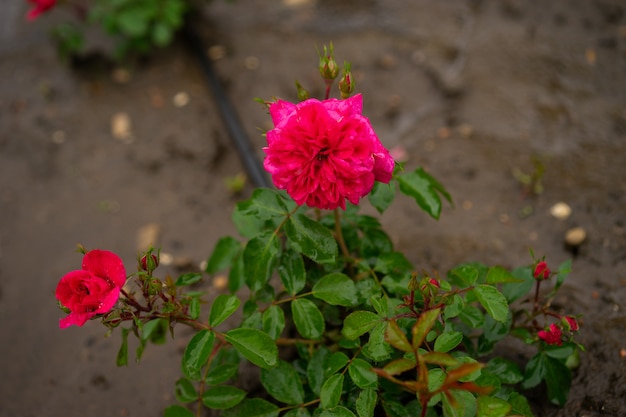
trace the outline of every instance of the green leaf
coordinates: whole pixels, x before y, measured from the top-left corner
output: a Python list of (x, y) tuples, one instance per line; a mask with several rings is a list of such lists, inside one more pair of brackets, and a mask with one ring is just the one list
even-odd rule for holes
[(152, 29), (152, 40), (154, 44), (160, 47), (167, 46), (171, 42), (173, 35), (173, 31), (171, 27), (161, 22), (155, 22), (155, 23)]
[(248, 398), (250, 399), (245, 399), (238, 405), (221, 413), (222, 417), (278, 417), (279, 413), (279, 407), (261, 398)]
[(176, 381), (175, 388), (175, 393), (176, 399), (180, 402), (185, 403), (189, 403), (198, 400), (198, 395), (194, 385), (189, 379), (181, 378)]
[(497, 321), (504, 322), (507, 318), (509, 311), (508, 304), (505, 297), (494, 287), (490, 285), (482, 284), (475, 287), (473, 291), (481, 305), (483, 306), (489, 315)]
[(435, 323), (441, 311), (440, 307), (422, 313), (416, 323), (412, 329), (412, 345), (414, 349), (419, 348), (423, 342), (426, 336), (429, 332)]
[(369, 201), (378, 211), (381, 215), (390, 205), (393, 201), (395, 196), (396, 188), (393, 180), (388, 184), (384, 184), (376, 181), (372, 190), (368, 196)]
[(516, 392), (512, 392), (507, 399), (508, 403), (511, 404), (512, 408), (511, 413), (517, 415), (528, 417), (534, 417), (534, 415), (526, 397)]
[(465, 306), (465, 302), (461, 296), (455, 293), (451, 298), (451, 302), (444, 307), (444, 315), (446, 320), (456, 317), (459, 315)]
[(413, 264), (407, 259), (403, 253), (397, 252), (389, 252), (381, 254), (376, 260), (374, 268), (375, 271), (385, 274), (404, 274), (413, 270)]
[(470, 327), (474, 328), (478, 328), (483, 326), (485, 320), (485, 316), (483, 312), (478, 308), (474, 306), (470, 305), (466, 305), (463, 309), (459, 315), (459, 318), (466, 324)]
[(182, 275), (176, 280), (175, 285), (176, 286), (185, 286), (192, 285), (198, 282), (202, 279), (202, 274), (200, 273), (187, 273)]
[(335, 262), (338, 250), (336, 241), (329, 229), (301, 213), (297, 213), (294, 215), (290, 216), (284, 227), (284, 231), (293, 249), (303, 254), (313, 261), (322, 264)]
[(514, 277), (508, 270), (500, 266), (494, 266), (489, 268), (486, 278), (486, 284), (510, 283), (514, 282), (518, 283), (524, 280)]
[(209, 371), (205, 379), (206, 385), (216, 385), (221, 384), (227, 381), (232, 378), (237, 374), (238, 368), (238, 364), (232, 363), (225, 363), (220, 365), (219, 365)]
[(494, 397), (484, 396), (480, 396), (477, 401), (477, 415), (483, 417), (502, 417), (506, 416), (511, 409), (511, 405), (507, 402), (501, 399)]
[(210, 257), (207, 262), (205, 273), (213, 274), (219, 271), (225, 270), (230, 267), (242, 248), (242, 244), (237, 239), (227, 236), (219, 239)]
[(449, 271), (447, 275), (448, 280), (453, 284), (461, 288), (466, 288), (474, 285), (477, 280), (479, 276), (479, 271), (476, 265), (471, 263), (467, 263), (458, 266)]
[(511, 271), (511, 275), (515, 278), (521, 281), (514, 283), (504, 283), (501, 288), (502, 293), (506, 298), (509, 303), (510, 303), (528, 294), (531, 289), (536, 283), (536, 281), (533, 276), (533, 273), (530, 267), (519, 267), (521, 268), (516, 268)]
[(403, 404), (399, 402), (391, 400), (385, 400), (381, 401), (386, 417), (414, 417), (408, 411)]
[(128, 334), (131, 329), (122, 328), (122, 334), (121, 332), (122, 339), (122, 343), (116, 357), (116, 365), (119, 367), (123, 366), (127, 366), (128, 362)]
[(319, 396), (322, 384), (324, 381), (325, 376), (324, 373), (324, 364), (329, 355), (329, 350), (323, 347), (314, 352), (307, 366), (307, 376), (311, 390), (315, 394)]
[(528, 362), (526, 366), (524, 377), (524, 381), (522, 381), (522, 388), (527, 389), (532, 388), (540, 384), (545, 377), (546, 373), (546, 363), (545, 365), (546, 357), (544, 353), (540, 352), (531, 358)]
[(227, 409), (233, 407), (241, 402), (247, 394), (247, 392), (232, 386), (224, 385), (219, 385), (205, 390), (202, 398), (202, 402), (206, 407), (214, 409)]
[(261, 370), (261, 382), (266, 391), (274, 398), (279, 401), (287, 404), (294, 405), (300, 404), (304, 402), (304, 391), (302, 383), (296, 369), (290, 364), (284, 361), (279, 361), (278, 366), (268, 370), (265, 369)]
[(280, 249), (279, 241), (276, 235), (272, 231), (268, 231), (248, 241), (243, 253), (244, 269), (244, 275), (246, 283), (252, 292), (256, 292), (265, 286), (271, 276), (275, 261)]
[(324, 317), (316, 305), (310, 300), (302, 298), (299, 298), (292, 301), (291, 307), (294, 323), (298, 331), (304, 338), (311, 339), (317, 339), (321, 337), (325, 329)]
[(361, 391), (356, 401), (356, 410), (359, 417), (374, 417), (374, 413), (376, 405), (378, 401), (378, 394), (374, 388), (368, 388)]
[(385, 334), (387, 326), (386, 322), (382, 321), (377, 324), (374, 327), (370, 332), (370, 336), (368, 341), (364, 346), (362, 351), (366, 357), (376, 362), (382, 361), (388, 359), (392, 350), (390, 345), (385, 340)]
[(164, 410), (164, 417), (194, 417), (193, 413), (187, 409), (179, 405), (171, 405)]
[(146, 34), (148, 27), (148, 21), (149, 17), (145, 11), (140, 7), (132, 7), (134, 8), (129, 8), (118, 14), (117, 13), (116, 19), (122, 33), (126, 36), (130, 38), (140, 37)]
[(276, 365), (278, 361), (278, 350), (274, 341), (268, 334), (256, 329), (240, 328), (236, 328), (224, 334), (226, 341), (232, 345), (247, 359), (254, 364), (264, 369), (268, 369)]
[(334, 352), (324, 360), (324, 378), (336, 373), (342, 369), (347, 365), (350, 360), (346, 354), (342, 352)]
[(323, 277), (313, 286), (312, 290), (313, 296), (327, 302), (332, 305), (351, 306), (355, 305), (357, 302), (357, 293), (355, 284), (347, 275), (340, 273), (332, 273)]
[(487, 371), (492, 373), (500, 379), (502, 383), (509, 384), (516, 384), (522, 381), (524, 378), (522, 371), (516, 363), (510, 360), (499, 357), (495, 357), (488, 362), (486, 368)]
[(333, 375), (326, 380), (322, 386), (320, 394), (320, 406), (325, 409), (332, 408), (338, 405), (342, 394), (343, 388), (344, 375), (339, 373)]
[(215, 337), (215, 335), (212, 331), (206, 330), (201, 330), (194, 335), (187, 345), (182, 358), (182, 371), (185, 376), (192, 380), (197, 381), (201, 380), (201, 368), (205, 365), (212, 350)]
[(316, 414), (316, 417), (355, 417), (354, 413), (347, 408), (341, 406), (337, 406), (332, 408), (322, 410), (319, 414)]
[(405, 352), (413, 352), (413, 346), (409, 342), (404, 332), (399, 327), (395, 319), (393, 319), (388, 322), (387, 328), (385, 334), (385, 341), (387, 342), (396, 348)]
[(390, 362), (386, 364), (383, 368), (387, 374), (392, 375), (398, 375), (411, 369), (415, 369), (417, 365), (415, 359), (411, 360), (406, 358), (401, 358)]
[(349, 375), (356, 386), (360, 388), (373, 388), (377, 387), (378, 378), (376, 374), (372, 371), (372, 365), (366, 361), (359, 358), (353, 359), (348, 368)]
[(552, 403), (562, 407), (566, 404), (571, 384), (571, 370), (563, 363), (557, 359), (547, 356), (545, 357), (545, 380), (547, 387), (548, 398)]
[(250, 199), (243, 202), (238, 203), (238, 211), (247, 216), (251, 216), (261, 220), (268, 220), (274, 218), (284, 217), (288, 214), (288, 210), (283, 201), (283, 199), (277, 191), (267, 188), (257, 188), (253, 193)]
[(560, 288), (564, 281), (567, 276), (571, 272), (572, 268), (571, 263), (572, 263), (571, 259), (569, 259), (565, 261), (559, 266), (558, 272), (556, 277), (556, 281), (554, 290), (555, 292)]
[(277, 305), (271, 305), (268, 309), (263, 312), (262, 321), (263, 319), (263, 331), (267, 333), (271, 337), (275, 340), (279, 337), (283, 330), (285, 326), (285, 318), (284, 313), (281, 307)]
[(341, 333), (349, 340), (355, 339), (365, 333), (371, 330), (377, 323), (381, 322), (381, 318), (373, 312), (367, 311), (356, 311), (348, 315), (344, 321), (344, 326)]
[(440, 334), (435, 341), (434, 350), (437, 352), (448, 352), (456, 347), (460, 344), (463, 339), (463, 334), (457, 331), (453, 331)]
[(428, 214), (435, 219), (439, 219), (442, 204), (440, 194), (450, 203), (453, 203), (450, 195), (441, 184), (421, 168), (419, 168), (414, 171), (396, 176), (399, 186), (401, 192), (410, 197), (414, 198), (418, 205)]
[(287, 292), (291, 295), (295, 295), (301, 291), (306, 284), (306, 273), (303, 260), (301, 254), (293, 250), (289, 250), (284, 252), (281, 258), (281, 262), (278, 268), (280, 278)]
[(212, 305), (209, 317), (209, 324), (213, 327), (217, 326), (220, 324), (235, 312), (239, 306), (241, 302), (235, 295), (220, 294), (222, 295), (217, 296)]
[(311, 417), (310, 413), (309, 412), (306, 408), (302, 407), (298, 408), (296, 408), (289, 411), (282, 416), (284, 417)]

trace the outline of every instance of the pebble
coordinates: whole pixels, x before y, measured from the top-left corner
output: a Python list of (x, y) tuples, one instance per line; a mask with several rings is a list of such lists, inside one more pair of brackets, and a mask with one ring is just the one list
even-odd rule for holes
[(224, 275), (217, 275), (213, 280), (213, 287), (218, 290), (223, 290), (227, 288), (228, 284), (228, 278)]
[(119, 112), (114, 114), (111, 120), (111, 132), (114, 138), (128, 144), (133, 142), (133, 135), (131, 129), (131, 118), (127, 113)]
[(65, 142), (66, 140), (66, 133), (62, 130), (56, 130), (52, 135), (52, 142), (55, 144), (59, 145)]
[(131, 79), (131, 75), (129, 71), (127, 69), (123, 68), (115, 68), (112, 73), (111, 76), (114, 81), (120, 84), (124, 84), (128, 83)]
[(189, 103), (190, 99), (189, 95), (185, 92), (180, 92), (176, 94), (175, 94), (172, 100), (174, 106), (180, 108), (185, 106)]
[(565, 235), (565, 242), (568, 246), (573, 247), (577, 247), (581, 245), (586, 239), (587, 235), (585, 230), (581, 227), (576, 227), (568, 230)]
[(254, 56), (249, 56), (245, 58), (244, 63), (245, 68), (249, 70), (256, 70), (258, 69), (260, 65), (260, 59)]
[(550, 214), (554, 217), (560, 220), (563, 220), (567, 218), (571, 215), (571, 208), (567, 203), (563, 202), (558, 202), (552, 206), (550, 210)]
[(210, 47), (209, 47), (207, 51), (207, 54), (210, 59), (214, 61), (220, 60), (226, 56), (226, 49), (224, 46), (220, 45), (214, 45)]

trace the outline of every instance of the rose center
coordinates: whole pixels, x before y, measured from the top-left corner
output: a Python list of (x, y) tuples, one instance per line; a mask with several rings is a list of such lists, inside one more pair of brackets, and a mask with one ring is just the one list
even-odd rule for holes
[(325, 147), (321, 149), (320, 150), (315, 158), (319, 161), (324, 161), (328, 159), (329, 149), (330, 151), (329, 147)]

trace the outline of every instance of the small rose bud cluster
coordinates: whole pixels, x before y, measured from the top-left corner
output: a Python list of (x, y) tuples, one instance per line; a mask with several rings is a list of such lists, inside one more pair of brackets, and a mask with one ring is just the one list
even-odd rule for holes
[(140, 270), (146, 272), (151, 275), (154, 270), (158, 267), (159, 263), (159, 254), (152, 253), (155, 249), (151, 248), (139, 258), (139, 266)]
[(535, 266), (533, 273), (533, 277), (537, 280), (546, 280), (550, 277), (551, 273), (550, 269), (548, 267), (546, 262), (544, 261), (539, 261)]
[(351, 72), (351, 63), (345, 62), (344, 64), (343, 75), (339, 82), (338, 86), (341, 94), (341, 99), (348, 99), (354, 90), (354, 79)]
[(547, 329), (542, 330), (537, 333), (538, 337), (545, 342), (550, 345), (554, 345), (561, 346), (562, 344), (563, 329), (574, 332), (579, 330), (579, 325), (577, 321), (574, 317), (570, 316), (562, 316), (560, 325), (555, 323), (551, 324)]
[(334, 58), (333, 44), (331, 42), (329, 47), (324, 45), (323, 49), (323, 54), (320, 54), (319, 69), (321, 75), (323, 79), (330, 81), (335, 80), (339, 73), (339, 68)]

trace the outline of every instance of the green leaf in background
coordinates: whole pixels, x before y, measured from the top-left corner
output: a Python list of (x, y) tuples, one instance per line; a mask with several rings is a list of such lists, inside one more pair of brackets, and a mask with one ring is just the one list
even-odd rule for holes
[(546, 367), (545, 363), (546, 359), (546, 355), (542, 352), (539, 352), (530, 359), (526, 365), (524, 379), (522, 382), (522, 388), (527, 389), (532, 388), (540, 384), (545, 377), (546, 373)]
[(348, 276), (342, 273), (332, 273), (323, 277), (313, 286), (312, 290), (313, 296), (326, 302), (332, 305), (351, 306), (355, 305), (357, 302), (357, 293), (355, 284)]
[(193, 413), (187, 409), (179, 405), (171, 405), (164, 410), (164, 417), (194, 417)]
[(265, 389), (272, 397), (281, 402), (292, 405), (300, 404), (304, 402), (304, 389), (300, 377), (295, 369), (291, 364), (284, 361), (279, 361), (278, 366), (268, 370), (264, 369), (261, 370), (261, 383)]
[(391, 180), (389, 184), (384, 184), (376, 181), (372, 190), (368, 196), (369, 201), (378, 211), (381, 215), (390, 205), (393, 201), (395, 196), (396, 189), (394, 180)]
[(462, 310), (459, 317), (464, 323), (473, 328), (477, 328), (482, 327), (485, 320), (485, 316), (483, 312), (478, 308), (472, 305), (466, 305)]
[(253, 193), (251, 198), (243, 202), (237, 203), (238, 211), (247, 216), (251, 216), (261, 220), (268, 220), (274, 218), (284, 217), (288, 214), (288, 210), (284, 203), (282, 198), (278, 192), (274, 190), (266, 188), (257, 188)]
[(149, 20), (150, 18), (149, 14), (141, 5), (137, 5), (137, 7), (127, 8), (116, 16), (117, 22), (122, 33), (126, 36), (132, 38), (144, 36), (147, 33)]
[(381, 254), (376, 260), (374, 268), (375, 271), (385, 274), (401, 274), (410, 272), (414, 269), (412, 264), (403, 253), (397, 252), (389, 252)]
[(406, 358), (401, 358), (390, 362), (385, 365), (383, 369), (390, 375), (398, 375), (411, 369), (415, 369), (417, 365), (415, 359), (411, 360)]
[(385, 334), (387, 326), (387, 322), (381, 321), (374, 326), (371, 330), (369, 340), (363, 347), (362, 351), (365, 356), (374, 361), (377, 362), (389, 359), (392, 350), (390, 345), (385, 340)]
[(217, 296), (212, 304), (209, 316), (209, 324), (213, 327), (217, 326), (220, 324), (236, 311), (239, 306), (241, 302), (235, 295), (220, 294), (222, 295)]
[(385, 334), (385, 341), (393, 346), (398, 349), (405, 352), (411, 352), (414, 350), (412, 345), (409, 342), (405, 334), (402, 330), (398, 325), (396, 320), (392, 318), (387, 324), (387, 328)]
[(175, 286), (187, 286), (192, 285), (198, 282), (202, 279), (202, 274), (200, 273), (185, 273), (187, 274), (183, 274), (175, 281)]
[(256, 329), (240, 328), (236, 328), (224, 334), (226, 341), (232, 345), (247, 359), (254, 364), (264, 369), (268, 369), (276, 365), (278, 361), (278, 350), (274, 341), (268, 334)]
[(261, 398), (248, 398), (250, 399), (245, 399), (238, 405), (221, 413), (222, 417), (278, 417), (279, 413), (279, 407)]
[(173, 35), (173, 31), (171, 27), (167, 25), (162, 22), (157, 22), (153, 25), (151, 34), (152, 38), (152, 42), (157, 46), (162, 47), (167, 46), (171, 42)]
[(329, 376), (338, 372), (346, 366), (350, 360), (346, 354), (339, 351), (331, 354), (325, 359), (324, 364), (324, 378), (327, 378)]
[(454, 294), (451, 299), (451, 301), (444, 309), (444, 315), (446, 320), (452, 318), (457, 317), (461, 312), (465, 306), (463, 298), (459, 294)]
[(571, 259), (569, 259), (565, 261), (559, 266), (558, 272), (556, 276), (556, 281), (554, 291), (556, 291), (560, 288), (564, 281), (567, 276), (571, 272), (572, 268), (571, 263), (572, 263)]
[(295, 326), (298, 331), (304, 338), (311, 339), (317, 339), (321, 337), (324, 331), (325, 327), (324, 317), (316, 305), (310, 300), (302, 298), (298, 298), (291, 302), (291, 309)]
[(490, 285), (482, 284), (475, 287), (473, 291), (481, 305), (483, 306), (489, 315), (497, 321), (504, 322), (507, 318), (509, 311), (508, 304), (505, 297), (494, 287)]
[(268, 309), (263, 312), (262, 320), (263, 324), (263, 331), (267, 333), (269, 336), (275, 340), (279, 337), (283, 330), (285, 326), (285, 318), (284, 313), (281, 307), (277, 305), (271, 305)]
[(238, 364), (232, 363), (226, 363), (219, 365), (209, 371), (205, 379), (205, 383), (208, 385), (216, 385), (221, 384), (227, 381), (232, 378), (237, 374), (238, 368)]
[(122, 328), (122, 334), (121, 332), (122, 339), (122, 343), (118, 352), (116, 359), (116, 365), (119, 367), (128, 365), (128, 334), (131, 329)]
[(215, 337), (215, 335), (212, 331), (206, 330), (201, 330), (194, 335), (187, 345), (182, 358), (182, 371), (185, 376), (194, 381), (199, 381), (201, 378), (201, 368), (205, 365), (212, 350)]
[(499, 398), (486, 396), (480, 396), (477, 401), (477, 415), (483, 417), (506, 417), (511, 409), (511, 405), (506, 401)]
[(307, 376), (310, 388), (313, 393), (319, 396), (322, 384), (324, 381), (325, 376), (324, 373), (324, 364), (330, 353), (328, 349), (323, 347), (313, 353), (309, 362), (307, 366)]
[(571, 374), (571, 370), (563, 363), (560, 360), (547, 356), (545, 358), (545, 380), (547, 387), (548, 398), (552, 403), (562, 407), (566, 404), (571, 384), (572, 375)]
[(219, 239), (210, 257), (207, 262), (205, 272), (212, 274), (226, 269), (230, 267), (242, 248), (242, 244), (237, 239), (227, 236)]
[(524, 375), (518, 365), (514, 361), (499, 357), (495, 357), (488, 362), (485, 369), (498, 377), (502, 383), (509, 384), (516, 384), (520, 382), (524, 379)]
[(435, 341), (434, 350), (437, 352), (448, 352), (456, 347), (460, 344), (463, 339), (463, 333), (456, 331), (441, 333)]
[(306, 273), (301, 253), (292, 250), (288, 250), (283, 252), (278, 270), (280, 278), (287, 292), (291, 295), (295, 295), (303, 289), (306, 284)]
[(455, 285), (460, 288), (466, 288), (472, 286), (477, 280), (479, 276), (479, 271), (475, 265), (470, 263), (457, 266), (448, 272), (447, 277), (451, 284)]
[(301, 213), (297, 213), (289, 217), (284, 226), (284, 231), (289, 241), (292, 248), (306, 256), (313, 261), (321, 264), (334, 262), (338, 252), (337, 243), (329, 229)]
[(339, 373), (333, 375), (326, 380), (322, 386), (320, 394), (320, 406), (325, 409), (332, 408), (338, 405), (342, 394), (343, 389), (344, 375)]
[(253, 293), (263, 288), (268, 281), (272, 273), (277, 255), (280, 249), (280, 244), (276, 235), (272, 231), (268, 231), (248, 241), (243, 253), (244, 269), (244, 275), (246, 283)]
[(374, 388), (368, 388), (360, 392), (357, 398), (356, 403), (356, 410), (359, 417), (374, 417), (374, 413), (376, 405), (378, 401), (378, 394)]
[(236, 292), (245, 284), (243, 255), (241, 251), (234, 261), (228, 275), (228, 288), (231, 293)]
[(368, 388), (377, 388), (378, 377), (372, 370), (372, 365), (366, 361), (359, 358), (353, 359), (348, 368), (348, 370), (350, 377), (356, 386), (363, 389)]
[(442, 205), (440, 195), (442, 195), (448, 202), (452, 204), (452, 200), (450, 195), (441, 184), (420, 167), (413, 172), (397, 175), (396, 178), (399, 184), (400, 191), (406, 195), (415, 199), (418, 205), (428, 214), (435, 219), (439, 218)]
[[(386, 416), (391, 417), (413, 417), (408, 411), (403, 404), (399, 402), (391, 400), (381, 401)], [(446, 415), (445, 417), (451, 417)]]
[(164, 344), (167, 340), (168, 320), (160, 318), (161, 319), (157, 319), (151, 320), (143, 324), (142, 328), (141, 337), (142, 341), (149, 341), (155, 344)]
[(348, 409), (342, 406), (338, 406), (331, 408), (322, 410), (319, 414), (316, 415), (316, 417), (355, 417), (354, 413), (353, 413)]
[(289, 411), (282, 416), (284, 417), (311, 417), (310, 413), (309, 412), (306, 408), (302, 407), (298, 408), (296, 408)]
[(534, 417), (534, 415), (526, 397), (516, 392), (512, 392), (507, 399), (507, 402), (512, 405), (511, 413), (517, 415), (528, 417)]
[(534, 285), (536, 284), (531, 267), (524, 267), (516, 268), (511, 271), (511, 275), (515, 278), (520, 280), (519, 282), (511, 283), (502, 284), (501, 291), (509, 303), (510, 303), (528, 294)]
[(489, 268), (486, 278), (486, 284), (510, 283), (513, 282), (519, 283), (524, 281), (513, 276), (509, 271), (504, 268), (500, 266), (494, 266)]
[(175, 388), (175, 393), (176, 399), (180, 402), (185, 403), (189, 403), (198, 400), (198, 395), (194, 385), (189, 379), (181, 378), (176, 381)]
[(426, 311), (421, 314), (418, 320), (412, 329), (412, 345), (414, 349), (419, 348), (423, 342), (426, 336), (429, 332), (435, 323), (441, 311), (440, 307), (430, 310)]
[(369, 311), (356, 311), (348, 315), (344, 321), (344, 326), (341, 333), (349, 340), (355, 339), (365, 333), (369, 331), (381, 321), (380, 317), (374, 313)]
[(207, 407), (213, 409), (226, 409), (231, 408), (240, 403), (244, 399), (247, 394), (247, 392), (232, 386), (224, 385), (217, 385), (219, 386), (212, 387), (205, 390), (202, 397), (202, 403)]

